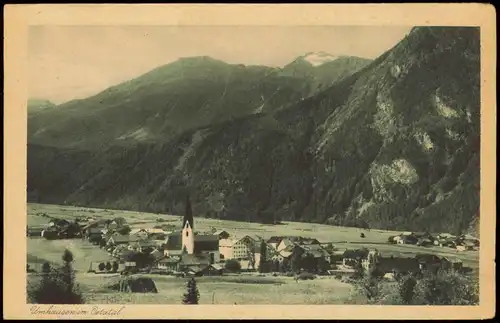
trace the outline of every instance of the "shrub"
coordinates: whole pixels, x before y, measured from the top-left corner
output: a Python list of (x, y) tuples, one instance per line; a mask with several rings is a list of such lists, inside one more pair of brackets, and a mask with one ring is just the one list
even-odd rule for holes
[(107, 266), (103, 263), (101, 263), (98, 265), (98, 269), (101, 271), (104, 271), (106, 267)]
[(112, 267), (112, 266), (110, 262), (107, 262), (105, 266), (106, 271), (111, 271)]
[(415, 292), (414, 303), (420, 305), (477, 305), (479, 302), (479, 288), (478, 283), (474, 281), (469, 277), (457, 273), (440, 271), (435, 274), (428, 273), (421, 279), (417, 283), (415, 287)]
[(230, 271), (233, 272), (237, 272), (241, 271), (241, 265), (238, 260), (232, 259), (230, 259), (225, 262), (225, 268)]

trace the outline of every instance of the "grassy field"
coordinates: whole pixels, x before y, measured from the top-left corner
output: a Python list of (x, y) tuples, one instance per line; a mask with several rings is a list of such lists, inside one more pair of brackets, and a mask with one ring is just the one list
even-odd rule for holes
[[(341, 304), (349, 298), (351, 286), (328, 276), (311, 281), (295, 282), (291, 277), (263, 277), (239, 275), (241, 276), (205, 277), (196, 278), (201, 295), (200, 304), (211, 304), (214, 297), (214, 304)], [(428, 253), (457, 258), (463, 261), (465, 266), (477, 269), (479, 262), (478, 251), (457, 252), (453, 249), (436, 247), (421, 247), (410, 245), (395, 245), (387, 243), (387, 238), (400, 232), (377, 230), (363, 230), (355, 228), (339, 227), (318, 224), (285, 222), (279, 225), (264, 225), (252, 223), (199, 218), (195, 218), (195, 227), (197, 231), (209, 231), (212, 227), (225, 230), (234, 235), (257, 234), (264, 238), (276, 235), (297, 235), (316, 238), (321, 242), (332, 242), (336, 248), (376, 248), (384, 255), (414, 255), (418, 253)], [(185, 290), (185, 279), (165, 276), (153, 276), (159, 290), (159, 294), (130, 294), (113, 292), (103, 287), (114, 279), (108, 275), (86, 274), (90, 261), (109, 260), (110, 256), (103, 250), (81, 239), (63, 240), (47, 240), (39, 238), (27, 239), (27, 262), (40, 267), (42, 262), (60, 263), (62, 254), (65, 248), (72, 250), (75, 258), (74, 266), (78, 273), (77, 279), (86, 295), (88, 303), (124, 303), (178, 304)], [(106, 210), (54, 205), (28, 204), (28, 225), (39, 226), (47, 223), (47, 218), (35, 215), (39, 212), (44, 212), (53, 217), (72, 219), (78, 216), (92, 216), (98, 218), (124, 217), (131, 227), (141, 227), (146, 228), (155, 226), (157, 218), (162, 218), (166, 223), (173, 224), (180, 228), (182, 219), (180, 216), (144, 213), (116, 210)], [(32, 282), (37, 277), (30, 275), (28, 279)], [(360, 238), (360, 232), (365, 233), (366, 238)]]
[[(307, 304), (343, 304), (351, 295), (352, 286), (330, 277), (324, 277), (313, 280), (296, 282), (292, 277), (259, 277), (255, 275), (241, 275), (239, 276), (202, 277), (196, 277), (197, 284), (200, 294), (200, 304)], [(78, 274), (77, 279), (87, 303), (101, 304), (180, 304), (186, 289), (187, 278), (178, 278), (167, 276), (152, 276), (159, 293), (120, 293), (109, 290), (106, 286), (120, 278), (116, 276), (112, 278), (108, 275)], [(38, 276), (30, 276), (28, 279), (30, 283), (34, 283)]]

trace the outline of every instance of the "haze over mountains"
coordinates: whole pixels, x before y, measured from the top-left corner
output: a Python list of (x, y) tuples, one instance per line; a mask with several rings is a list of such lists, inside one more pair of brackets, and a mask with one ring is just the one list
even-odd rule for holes
[(75, 100), (30, 116), (28, 127), (28, 200), (42, 203), (69, 204), (159, 212), (181, 213), (186, 190), (190, 192), (195, 214), (258, 222), (267, 217), (355, 226), (392, 229), (441, 230), (459, 232), (467, 230), (477, 224), (479, 205), (479, 69), (479, 28), (418, 27), (393, 48), (373, 61), (355, 57), (334, 57), (325, 53), (308, 53), (280, 69), (261, 66), (232, 65), (209, 57), (194, 57), (181, 59), (83, 100)]

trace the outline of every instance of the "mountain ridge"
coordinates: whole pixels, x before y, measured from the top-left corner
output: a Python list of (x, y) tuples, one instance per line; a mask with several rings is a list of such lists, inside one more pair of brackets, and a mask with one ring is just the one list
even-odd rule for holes
[[(402, 41), (375, 60), (332, 84), (317, 89), (313, 95), (279, 108), (190, 128), (175, 134), (165, 141), (148, 143), (139, 142), (127, 147), (110, 146), (99, 152), (87, 152), (28, 145), (28, 191), (33, 201), (122, 208), (145, 211), (180, 213), (186, 188), (191, 192), (194, 212), (205, 216), (248, 221), (260, 221), (271, 216), (287, 220), (318, 222), (349, 226), (368, 226), (373, 228), (463, 232), (478, 220), (479, 200), (479, 33), (478, 28), (421, 27), (412, 30)], [(225, 206), (222, 213), (215, 210), (214, 201)]]

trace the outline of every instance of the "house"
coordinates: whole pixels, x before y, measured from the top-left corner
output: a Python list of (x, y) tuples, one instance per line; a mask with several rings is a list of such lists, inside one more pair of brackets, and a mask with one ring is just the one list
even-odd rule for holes
[(139, 240), (143, 239), (142, 240), (148, 239), (149, 235), (148, 231), (146, 229), (142, 228), (138, 229), (132, 229), (129, 234), (134, 236), (138, 238)]
[(461, 245), (456, 245), (456, 250), (459, 251), (469, 251), (474, 250), (474, 245), (473, 245), (459, 244)]
[(417, 244), (418, 240), (418, 238), (412, 235), (402, 235), (397, 241), (398, 244)]
[(304, 251), (306, 254), (310, 254), (312, 256), (316, 259), (324, 259), (326, 262), (331, 263), (331, 256), (329, 252), (320, 245), (318, 244), (308, 244), (306, 245), (300, 245), (300, 246)]
[(463, 263), (460, 259), (451, 257), (444, 257), (442, 258), (443, 264), (443, 268), (446, 269), (453, 271), (459, 271), (463, 269)]
[(387, 256), (386, 254), (377, 258), (376, 267), (377, 271), (384, 273), (416, 273), (420, 272), (420, 262), (414, 257), (405, 257), (404, 255), (396, 254), (398, 255)]
[(314, 238), (310, 238), (298, 237), (294, 239), (292, 237), (292, 241), (294, 241), (301, 244), (302, 245), (318, 245), (322, 244), (316, 239)]
[(276, 250), (279, 252), (287, 248), (288, 247), (293, 246), (296, 244), (291, 240), (287, 238), (283, 238), (280, 243), (276, 246)]
[(190, 254), (183, 254), (178, 264), (178, 266), (179, 270), (183, 271), (191, 267), (201, 267), (210, 265), (210, 259), (202, 256)]
[(428, 232), (413, 232), (412, 235), (413, 236), (419, 239), (423, 239), (434, 240), (434, 237)]
[(249, 236), (246, 235), (242, 237), (236, 237), (228, 239), (221, 239), (219, 242), (219, 246), (220, 254), (223, 255), (224, 259), (239, 259), (237, 260), (249, 259), (254, 251), (254, 247), (260, 244)]
[(119, 226), (117, 222), (116, 221), (112, 221), (108, 224), (107, 224), (106, 228), (109, 230), (116, 230)]
[(223, 275), (224, 272), (226, 272), (226, 270), (224, 267), (219, 264), (211, 264), (213, 265), (206, 266), (203, 270), (202, 272), (204, 276), (218, 276)]
[(172, 257), (165, 257), (160, 259), (156, 262), (156, 266), (159, 270), (160, 269), (171, 271), (177, 271), (178, 269), (178, 264), (180, 260)]
[(449, 238), (445, 239), (440, 239), (439, 242), (439, 246), (442, 247), (456, 248), (457, 246), (455, 238)]
[(153, 251), (153, 250), (157, 248), (157, 244), (155, 241), (149, 240), (138, 240), (134, 242), (132, 241), (130, 242), (129, 247), (130, 250), (134, 250), (140, 252), (149, 253)]
[(433, 241), (428, 238), (424, 237), (423, 238), (419, 238), (417, 242), (417, 245), (420, 246), (429, 246), (433, 244)]
[(127, 220), (126, 222), (125, 218), (121, 217), (117, 217), (113, 219), (113, 222), (117, 224), (119, 227), (123, 226), (127, 224)]
[(223, 230), (218, 230), (214, 232), (213, 235), (215, 235), (219, 237), (219, 239), (227, 239), (231, 236), (230, 235), (227, 231)]
[(441, 258), (435, 255), (431, 254), (417, 254), (415, 257), (419, 264), (419, 268), (422, 270), (426, 270), (437, 271), (437, 270), (442, 268), (443, 264)]
[(96, 227), (91, 227), (87, 229), (85, 233), (85, 237), (90, 241), (94, 241), (99, 240), (102, 238), (102, 228)]
[(27, 230), (27, 236), (42, 236), (42, 233), (44, 229), (43, 227), (28, 227)]
[(121, 235), (117, 234), (119, 235), (114, 235), (109, 238), (106, 245), (111, 246), (117, 246), (117, 245), (133, 243), (138, 241), (136, 238), (128, 235)]
[(285, 237), (280, 236), (273, 236), (267, 240), (267, 244), (274, 248), (275, 250), (279, 244), (284, 238)]
[(356, 250), (346, 250), (343, 254), (342, 264), (346, 267), (354, 267), (358, 264), (360, 264), (362, 259), (367, 258), (369, 251), (368, 249), (360, 249)]

